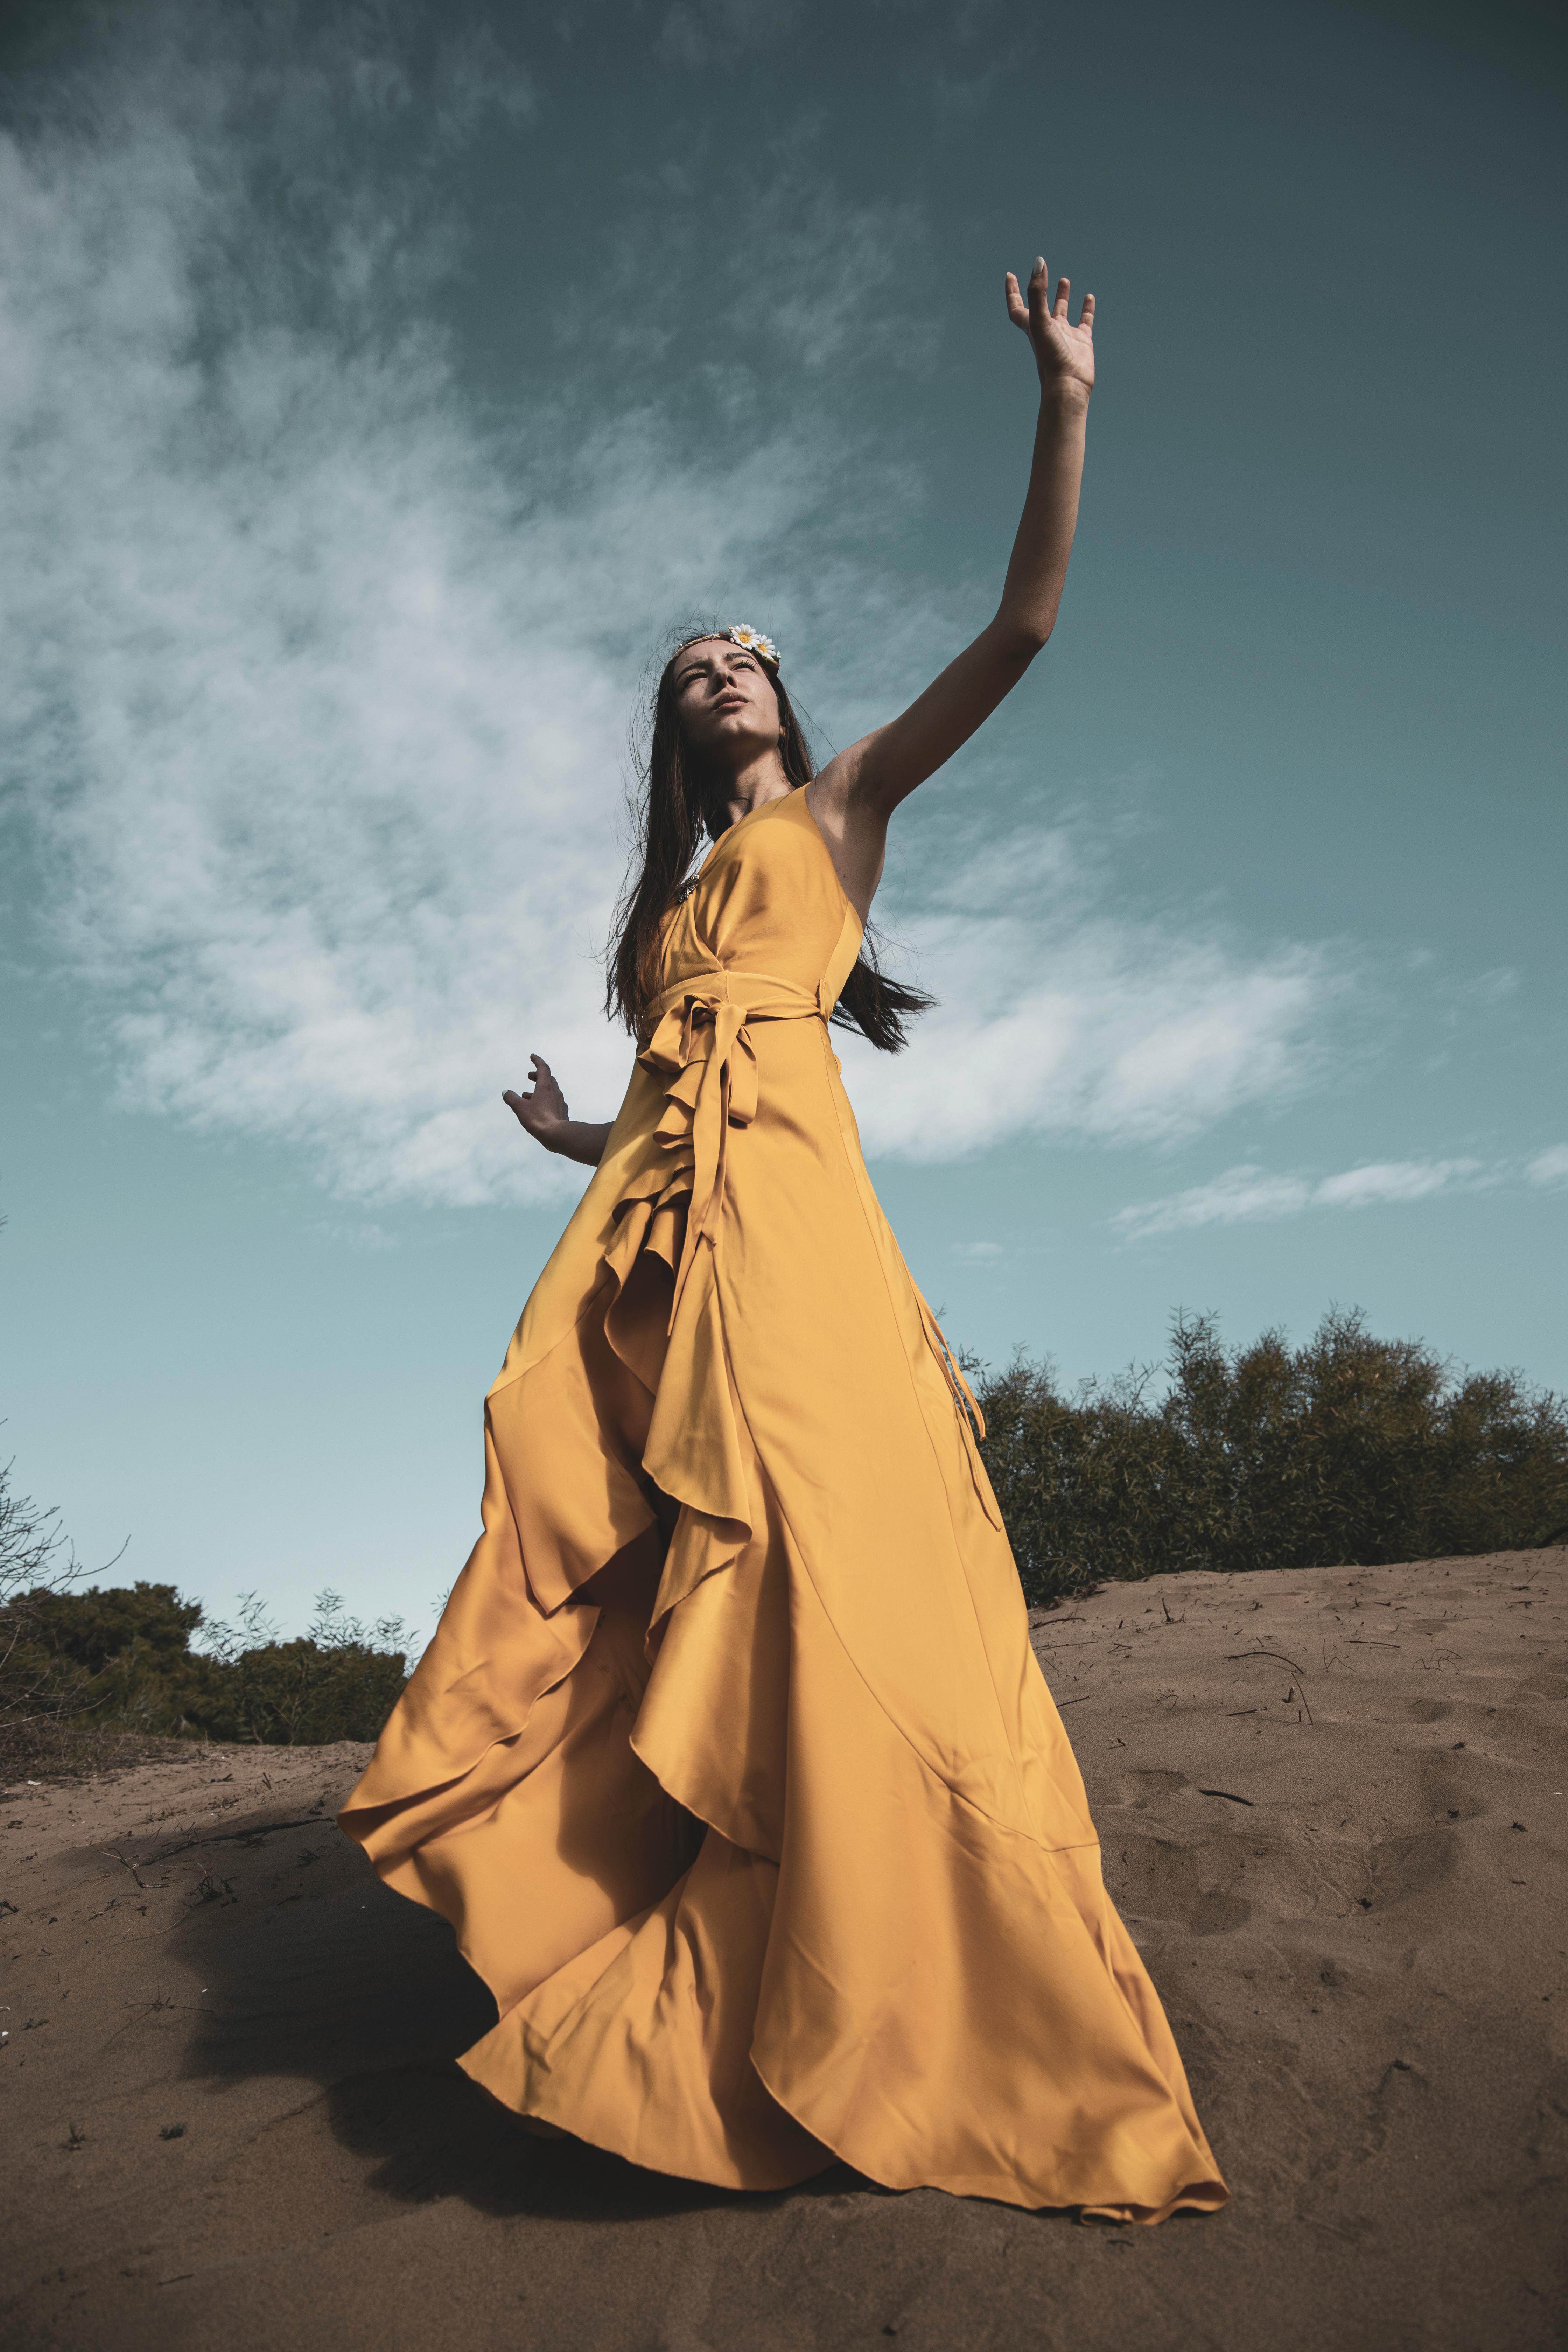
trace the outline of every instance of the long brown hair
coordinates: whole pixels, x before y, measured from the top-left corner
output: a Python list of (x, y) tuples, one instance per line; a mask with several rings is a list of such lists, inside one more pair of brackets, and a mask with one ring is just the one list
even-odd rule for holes
[[(684, 632), (658, 677), (646, 751), (636, 759), (640, 786), (636, 803), (638, 842), (616, 909), (607, 957), (606, 1010), (637, 1036), (644, 1030), (647, 1008), (661, 988), (660, 945), (664, 918), (683, 895), (688, 874), (704, 835), (717, 842), (729, 824), (723, 776), (703, 772), (684, 740), (673, 682), (676, 657), (695, 637)], [(874, 939), (868, 928), (860, 954), (839, 994), (833, 1019), (840, 1025), (856, 1029), (882, 1051), (896, 1052), (907, 1044), (905, 1023), (935, 1002), (928, 994), (888, 979), (879, 969)], [(808, 783), (816, 772), (805, 734), (780, 675), (765, 663), (759, 663), (776, 697), (783, 722), (780, 748), (785, 776), (793, 787)]]

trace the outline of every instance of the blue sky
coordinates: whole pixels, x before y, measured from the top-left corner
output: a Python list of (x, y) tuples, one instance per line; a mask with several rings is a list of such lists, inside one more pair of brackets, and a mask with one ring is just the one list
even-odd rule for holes
[(322, 1583), (428, 1624), (477, 1526), (480, 1397), (580, 1178), (531, 1150), (498, 1098), (542, 1050), (585, 1117), (614, 1110), (629, 1049), (602, 1021), (596, 955), (622, 864), (627, 730), (658, 637), (689, 613), (748, 618), (772, 632), (825, 748), (886, 717), (989, 614), (1023, 492), (1034, 379), (1000, 287), (1038, 250), (1098, 296), (1100, 365), (1079, 541), (1057, 637), (1008, 707), (903, 816), (879, 909), (891, 957), (942, 999), (906, 1057), (845, 1051), (876, 1179), (914, 1270), (956, 1340), (996, 1360), (1021, 1344), (1075, 1379), (1159, 1355), (1173, 1308), (1214, 1308), (1235, 1340), (1360, 1303), (1379, 1329), (1568, 1387), (1563, 723), (1564, 38), (1544, 10), (1401, 7), (637, 6), (289, 8), (25, 6), (8, 15), (0, 167), (0, 723), (5, 780), (3, 1398), (18, 1485), (60, 1509), (80, 1551), (227, 1608), (255, 1587), (292, 1626)]

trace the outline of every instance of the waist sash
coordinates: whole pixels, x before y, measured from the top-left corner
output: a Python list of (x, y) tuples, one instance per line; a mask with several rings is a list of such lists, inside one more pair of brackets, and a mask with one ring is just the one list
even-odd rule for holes
[(827, 1020), (833, 1003), (821, 983), (814, 991), (771, 974), (715, 966), (686, 976), (665, 990), (647, 1008), (654, 1030), (637, 1058), (644, 1067), (668, 1079), (666, 1107), (655, 1134), (667, 1150), (690, 1150), (693, 1165), (692, 1196), (671, 1311), (671, 1323), (700, 1242), (718, 1249), (724, 1200), (730, 1129), (748, 1127), (757, 1112), (758, 1072), (751, 1023), (796, 1019)]

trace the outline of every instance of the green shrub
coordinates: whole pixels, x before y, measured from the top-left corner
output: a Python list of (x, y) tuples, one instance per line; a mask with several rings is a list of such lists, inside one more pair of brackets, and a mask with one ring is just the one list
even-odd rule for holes
[(1031, 1604), (1043, 1605), (1108, 1581), (1191, 1569), (1229, 1570), (1388, 1562), (1532, 1546), (1568, 1534), (1568, 1404), (1508, 1371), (1454, 1378), (1447, 1365), (1419, 1342), (1388, 1342), (1371, 1337), (1361, 1314), (1332, 1311), (1306, 1346), (1293, 1351), (1277, 1332), (1227, 1352), (1210, 1317), (1178, 1317), (1162, 1385), (1149, 1368), (1064, 1397), (1047, 1367), (1023, 1359), (974, 1382), (988, 1429), (983, 1449)]
[[(1423, 1344), (1374, 1339), (1359, 1313), (1332, 1312), (1300, 1350), (1269, 1332), (1247, 1349), (1226, 1350), (1212, 1318), (1178, 1317), (1162, 1383), (1152, 1368), (1062, 1395), (1048, 1368), (1022, 1358), (973, 1383), (988, 1426), (983, 1447), (1030, 1602), (1043, 1605), (1110, 1581), (1191, 1569), (1230, 1570), (1387, 1562), (1533, 1546), (1568, 1535), (1568, 1405), (1509, 1371), (1457, 1378)], [(82, 1590), (54, 1519), (13, 1494), (0, 1465), (0, 1769), (86, 1755), (85, 1739), (182, 1737), (288, 1745), (374, 1739), (405, 1685), (407, 1634), (397, 1618), (363, 1627), (327, 1591), (307, 1635), (282, 1642), (254, 1595), (243, 1597), (237, 1625), (205, 1624), (201, 1608), (164, 1584)]]
[[(140, 1581), (129, 1588), (74, 1590), (72, 1568), (50, 1580), (0, 1593), (0, 1763), (16, 1770), (25, 1759), (45, 1762), (85, 1757), (84, 1740), (203, 1738), (277, 1745), (374, 1739), (407, 1681), (405, 1634), (400, 1619), (384, 1619), (369, 1630), (345, 1615), (338, 1595), (323, 1592), (309, 1635), (281, 1642), (255, 1596), (243, 1596), (238, 1626), (205, 1625), (200, 1604), (182, 1600), (174, 1586)], [(47, 1549), (28, 1561), (47, 1570), (52, 1558)], [(205, 1647), (190, 1646), (198, 1633)]]
[(407, 1681), (406, 1659), (401, 1619), (379, 1620), (371, 1640), (363, 1625), (344, 1616), (340, 1598), (329, 1591), (318, 1596), (316, 1618), (307, 1637), (279, 1641), (252, 1595), (246, 1599), (238, 1633), (225, 1626), (209, 1629), (214, 1654), (191, 1657), (187, 1677), (177, 1685), (183, 1731), (218, 1739), (287, 1745), (375, 1739)]
[(91, 1677), (131, 1653), (144, 1654), (153, 1673), (168, 1672), (187, 1657), (191, 1634), (202, 1624), (203, 1612), (199, 1603), (182, 1601), (174, 1587), (138, 1581), (133, 1587), (100, 1591), (95, 1586), (78, 1591), (36, 1588), (29, 1595), (33, 1641), (47, 1645), (56, 1657)]

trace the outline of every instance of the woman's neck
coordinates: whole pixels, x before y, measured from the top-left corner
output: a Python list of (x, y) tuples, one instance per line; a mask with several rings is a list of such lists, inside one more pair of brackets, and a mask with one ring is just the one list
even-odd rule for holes
[(738, 823), (756, 808), (787, 796), (794, 789), (785, 772), (780, 753), (774, 748), (743, 766), (727, 782), (722, 804), (727, 810), (730, 824)]

